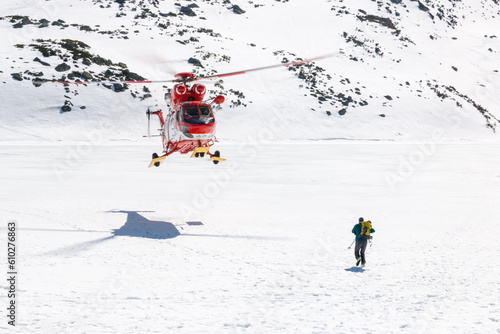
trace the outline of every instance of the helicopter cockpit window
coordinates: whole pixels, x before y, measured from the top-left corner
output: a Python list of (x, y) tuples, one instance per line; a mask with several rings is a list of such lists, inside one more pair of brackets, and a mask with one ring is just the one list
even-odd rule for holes
[(185, 108), (184, 106), (184, 111), (186, 119), (187, 118), (199, 118), (198, 110), (196, 106), (186, 106)]
[(183, 106), (184, 122), (195, 124), (209, 124), (215, 122), (215, 119), (212, 114), (210, 107), (207, 105), (198, 105), (200, 106), (192, 105)]
[(211, 112), (209, 107), (207, 106), (202, 106), (204, 105), (200, 106), (199, 105), (200, 117), (211, 117)]

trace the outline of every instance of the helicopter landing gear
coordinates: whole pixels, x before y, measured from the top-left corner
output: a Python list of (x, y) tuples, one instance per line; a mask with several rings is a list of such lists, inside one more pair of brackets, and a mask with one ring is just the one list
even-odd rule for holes
[(208, 161), (212, 161), (214, 164), (218, 164), (220, 161), (224, 161), (227, 159), (221, 158), (220, 157), (220, 152), (215, 150), (214, 154), (210, 153), (209, 151), (209, 147), (196, 147), (191, 155), (191, 158), (202, 158), (206, 156), (210, 157)]
[(203, 158), (208, 151), (209, 151), (209, 147), (196, 147), (193, 151), (191, 158)]
[[(157, 153), (153, 153), (152, 156), (153, 161), (159, 157)], [(160, 165), (160, 162), (154, 162), (154, 166), (157, 167), (161, 166)]]
[(162, 164), (166, 157), (166, 155), (160, 157), (157, 153), (153, 153), (152, 156), (152, 160), (149, 166), (149, 167), (156, 166), (154, 167), (158, 167)]
[(226, 161), (226, 159), (222, 158), (220, 158), (220, 151), (215, 151), (214, 154), (212, 154), (210, 159), (208, 160), (211, 161), (215, 164), (217, 164), (221, 161)]
[[(220, 158), (220, 150), (219, 152), (218, 150), (214, 152), (214, 157), (219, 158)], [(218, 164), (219, 162), (219, 160), (215, 160), (214, 158), (213, 162), (214, 164)]]

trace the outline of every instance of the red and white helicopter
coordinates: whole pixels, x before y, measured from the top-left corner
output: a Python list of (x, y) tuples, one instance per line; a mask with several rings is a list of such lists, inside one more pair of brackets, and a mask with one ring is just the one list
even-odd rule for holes
[(153, 111), (148, 109), (147, 113), (148, 119), (148, 135), (149, 137), (150, 119), (151, 115), (157, 115), (161, 126), (159, 130), (163, 146), (163, 153), (160, 157), (157, 153), (153, 153), (152, 160), (149, 167), (155, 166), (159, 167), (166, 157), (176, 152), (183, 154), (192, 152), (191, 158), (203, 158), (206, 154), (215, 165), (221, 161), (226, 161), (220, 155), (219, 150), (213, 153), (209, 152), (210, 147), (216, 142), (215, 133), (216, 127), (216, 123), (212, 107), (215, 104), (222, 104), (225, 100), (224, 96), (220, 95), (205, 101), (206, 88), (203, 84), (197, 83), (190, 87), (188, 83), (197, 79), (194, 74), (186, 72), (175, 74), (176, 80), (180, 82), (173, 86), (169, 93), (165, 93), (165, 100), (170, 105), (168, 114), (165, 117), (161, 109)]
[(301, 65), (332, 56), (332, 54), (309, 59), (279, 64), (216, 75), (197, 77), (193, 74), (188, 72), (177, 73), (174, 80), (142, 81), (127, 81), (123, 83), (159, 83), (172, 82), (176, 83), (169, 93), (165, 94), (165, 99), (169, 106), (169, 110), (166, 117), (161, 109), (147, 111), (148, 121), (148, 136), (150, 136), (149, 125), (151, 115), (156, 115), (160, 123), (160, 137), (162, 138), (163, 150), (162, 154), (153, 153), (149, 167), (161, 165), (167, 156), (177, 152), (183, 154), (192, 153), (190, 158), (203, 158), (207, 156), (215, 165), (224, 160), (218, 151), (211, 153), (209, 148), (217, 142), (215, 135), (216, 131), (216, 121), (212, 108), (214, 104), (220, 105), (226, 99), (221, 95), (205, 100), (206, 88), (203, 84), (196, 83), (191, 86), (189, 84), (194, 81), (227, 77), (262, 70), (283, 66), (287, 67)]

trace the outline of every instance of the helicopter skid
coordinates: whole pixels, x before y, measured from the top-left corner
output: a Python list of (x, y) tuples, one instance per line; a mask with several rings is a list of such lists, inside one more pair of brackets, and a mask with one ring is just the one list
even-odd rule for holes
[(202, 158), (208, 153), (209, 149), (208, 145), (207, 147), (196, 147), (193, 151), (193, 152), (190, 157), (191, 158)]
[(159, 167), (164, 161), (166, 157), (166, 155), (164, 155), (153, 159), (152, 160), (148, 167), (149, 168), (153, 167), (151, 166)]
[(224, 158), (216, 157), (215, 156), (211, 157), (208, 161), (211, 161), (215, 163), (215, 162), (226, 161), (226, 159)]

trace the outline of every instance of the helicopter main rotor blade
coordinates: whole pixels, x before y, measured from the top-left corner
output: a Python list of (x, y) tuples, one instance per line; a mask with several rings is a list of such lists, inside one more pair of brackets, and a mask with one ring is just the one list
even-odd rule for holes
[(342, 51), (338, 52), (316, 57), (298, 61), (294, 61), (286, 63), (282, 63), (278, 64), (255, 68), (232, 72), (226, 73), (207, 76), (203, 76), (197, 77), (189, 81), (192, 81), (201, 79), (205, 79), (220, 78), (238, 75), (244, 74), (250, 72), (265, 70), (284, 66), (285, 67), (302, 65), (308, 63), (327, 58), (343, 53)]
[(63, 84), (94, 84), (98, 83), (105, 84), (144, 84), (167, 83), (184, 83), (206, 79), (220, 78), (244, 74), (246, 73), (264, 70), (281, 67), (297, 66), (338, 55), (344, 53), (342, 50), (341, 51), (324, 55), (303, 60), (288, 62), (261, 67), (226, 73), (206, 76), (193, 77), (184, 77), (166, 80), (142, 80), (114, 81), (66, 81), (34, 80), (33, 84), (41, 84), (48, 82)]
[[(115, 81), (47, 81), (49, 82), (61, 84), (114, 84), (141, 84), (160, 83), (181, 82), (183, 82), (181, 80), (177, 79), (171, 79), (169, 80), (143, 80)], [(39, 83), (44, 83), (42, 82), (36, 82)]]

